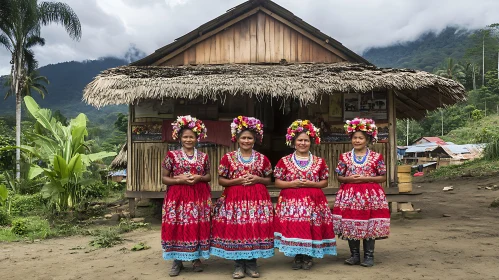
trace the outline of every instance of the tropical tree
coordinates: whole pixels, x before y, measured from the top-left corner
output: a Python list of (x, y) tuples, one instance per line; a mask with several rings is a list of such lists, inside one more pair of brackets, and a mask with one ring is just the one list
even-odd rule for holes
[[(42, 194), (44, 198), (49, 198), (55, 205), (58, 211), (64, 211), (79, 204), (83, 196), (83, 191), (85, 187), (95, 182), (87, 168), (95, 161), (108, 157), (116, 156), (116, 152), (103, 152), (87, 154), (87, 142), (84, 138), (88, 135), (87, 128), (87, 117), (81, 113), (75, 118), (69, 121), (69, 125), (63, 125), (52, 116), (51, 110), (40, 108), (32, 97), (26, 96), (24, 101), (29, 112), (35, 118), (37, 123), (44, 129), (43, 133), (35, 131), (28, 135), (34, 146), (24, 146), (20, 147), (24, 152), (34, 157), (38, 158), (37, 164), (32, 164), (29, 170), (29, 178), (33, 179), (40, 176), (45, 178), (46, 182), (42, 189)], [(16, 147), (7, 147), (0, 150), (14, 149)]]
[[(40, 76), (38, 71), (34, 70), (30, 70), (27, 74), (23, 81), (21, 86), (20, 93), (21, 97), (27, 96), (31, 96), (31, 91), (37, 92), (43, 99), (47, 93), (48, 95), (47, 87), (45, 86), (49, 84), (49, 80), (44, 76)], [(5, 94), (4, 99), (6, 99), (10, 96), (14, 94), (12, 90), (12, 76), (9, 76), (5, 84), (9, 88)]]
[[(37, 45), (44, 45), (44, 40), (41, 36), (41, 27), (53, 23), (57, 23), (63, 25), (70, 37), (77, 40), (81, 37), (81, 26), (78, 18), (69, 5), (59, 2), (39, 2), (36, 0), (0, 0), (2, 3), (0, 22), (0, 44), (7, 48), (11, 54), (11, 62), (12, 66), (11, 70), (12, 84), (11, 88), (16, 98), (16, 145), (20, 147), (21, 119), (21, 106), (22, 98), (21, 94), (22, 82), (27, 72), (27, 65), (33, 65), (35, 60), (31, 48)], [(16, 178), (20, 178), (20, 150), (16, 149)]]
[(454, 62), (453, 58), (448, 58), (443, 65), (441, 69), (439, 69), (434, 73), (437, 75), (457, 81), (463, 80), (465, 77), (464, 67), (459, 64)]

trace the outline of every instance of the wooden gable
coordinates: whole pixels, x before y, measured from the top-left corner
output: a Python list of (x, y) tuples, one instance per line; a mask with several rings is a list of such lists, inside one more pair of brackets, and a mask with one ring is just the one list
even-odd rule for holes
[(259, 7), (204, 35), (173, 52), (156, 61), (154, 65), (218, 64), (245, 63), (278, 63), (284, 60), (289, 63), (333, 63), (350, 60), (341, 51), (322, 41), (301, 28), (271, 12)]

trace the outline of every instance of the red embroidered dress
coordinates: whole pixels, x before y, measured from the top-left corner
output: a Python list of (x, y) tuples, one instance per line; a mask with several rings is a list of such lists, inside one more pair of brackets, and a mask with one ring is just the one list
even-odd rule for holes
[[(380, 239), (388, 237), (390, 229), (390, 214), (385, 194), (383, 189), (378, 183), (368, 183), (350, 184), (342, 184), (336, 196), (335, 204), (333, 209), (334, 223), (334, 229), (336, 234), (344, 239)], [(353, 157), (353, 151), (345, 153), (340, 156), (336, 170), (339, 176), (343, 176), (347, 177), (355, 174), (374, 177), (386, 174), (386, 166), (382, 155), (378, 153), (368, 150), (364, 163), (356, 163)]]
[[(260, 184), (246, 186), (238, 185), (226, 187), (221, 197), (216, 203), (212, 220), (211, 254), (227, 259), (237, 260), (242, 259), (267, 258), (274, 256), (273, 225), (273, 208), (268, 191), (264, 185)], [(224, 155), (220, 162), (219, 175), (228, 179), (234, 179), (239, 178), (248, 173), (261, 177), (268, 177), (272, 172), (271, 162), (265, 156), (255, 151), (253, 153), (251, 162), (244, 164), (238, 159), (238, 152), (234, 151)]]
[[(308, 256), (322, 258), (325, 254), (336, 255), (336, 243), (333, 228), (333, 218), (326, 198), (322, 190), (318, 188), (288, 188), (281, 191), (278, 199), (274, 221), (275, 233), (275, 247), (288, 256), (292, 257), (298, 254), (303, 254)], [(275, 178), (285, 181), (293, 181), (297, 179), (305, 179), (316, 182), (328, 179), (329, 175), (329, 170), (327, 165), (321, 157), (312, 156), (312, 163), (306, 168), (299, 167), (294, 161), (294, 153), (279, 160), (275, 168), (274, 174)]]
[[(165, 260), (172, 259), (187, 261), (209, 257), (210, 218), (211, 210), (211, 191), (208, 182), (199, 182), (194, 185), (172, 185), (168, 186), (165, 196), (162, 211), (162, 232), (161, 236), (162, 240), (163, 257)], [(181, 150), (169, 151), (162, 163), (163, 168), (170, 171), (171, 176), (175, 176), (187, 173), (202, 175), (203, 176), (209, 173), (210, 165), (207, 154), (195, 150), (194, 158), (190, 158)]]

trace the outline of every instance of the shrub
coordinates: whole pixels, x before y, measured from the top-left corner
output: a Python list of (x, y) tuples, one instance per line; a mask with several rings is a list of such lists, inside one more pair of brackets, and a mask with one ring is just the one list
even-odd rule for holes
[(13, 221), (12, 224), (11, 230), (14, 234), (22, 236), (26, 235), (28, 232), (27, 219), (23, 218), (18, 218)]
[(11, 203), (11, 214), (14, 216), (28, 216), (43, 212), (45, 206), (46, 200), (43, 198), (41, 193), (31, 195), (13, 195)]
[(484, 159), (488, 160), (492, 160), (499, 159), (499, 138), (495, 138), (494, 140), (487, 144), (484, 150)]
[(101, 198), (106, 197), (109, 193), (109, 186), (101, 182), (98, 181), (94, 184), (82, 187), (82, 196), (83, 198), (88, 200), (97, 198)]
[(10, 215), (5, 209), (1, 208), (0, 209), (0, 226), (6, 226), (11, 224), (11, 219)]
[(31, 239), (43, 239), (49, 237), (52, 233), (49, 223), (46, 219), (38, 218), (40, 217), (32, 216), (34, 217), (23, 218), (19, 218), (15, 219), (12, 223), (11, 232), (19, 236), (27, 237)]

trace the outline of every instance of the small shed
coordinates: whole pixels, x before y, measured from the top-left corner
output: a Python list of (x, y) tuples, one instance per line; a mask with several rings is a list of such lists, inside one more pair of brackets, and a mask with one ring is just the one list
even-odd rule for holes
[[(371, 148), (383, 154), (389, 166), (387, 187), (396, 187), (397, 173), (396, 118), (420, 119), (430, 110), (466, 99), (464, 87), (457, 82), (425, 72), (405, 69), (379, 69), (340, 43), (304, 21), (289, 11), (269, 0), (251, 0), (229, 10), (218, 18), (206, 23), (131, 65), (109, 69), (97, 76), (84, 90), (84, 101), (96, 107), (118, 104), (129, 104), (128, 148), (127, 155), (128, 176), (126, 196), (132, 199), (136, 197), (162, 198), (167, 187), (161, 183), (161, 161), (168, 150), (178, 148), (178, 143), (172, 140), (170, 123), (179, 115), (190, 114), (203, 120), (208, 128), (208, 138), (199, 149), (208, 153), (213, 167), (217, 167), (221, 157), (236, 147), (230, 143), (230, 121), (239, 115), (253, 116), (262, 120), (265, 126), (264, 144), (256, 148), (268, 156), (274, 165), (280, 157), (293, 152), (285, 144), (284, 134), (291, 121), (298, 118), (309, 119), (321, 128), (323, 144), (312, 147), (312, 152), (326, 159), (331, 171), (327, 193), (334, 193), (339, 186), (334, 170), (339, 154), (351, 150), (350, 142), (343, 132), (344, 120), (356, 117), (368, 117), (375, 120), (380, 130), (380, 141)], [(212, 168), (212, 188), (215, 197), (223, 189), (218, 183), (216, 168)]]

